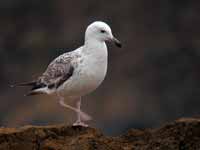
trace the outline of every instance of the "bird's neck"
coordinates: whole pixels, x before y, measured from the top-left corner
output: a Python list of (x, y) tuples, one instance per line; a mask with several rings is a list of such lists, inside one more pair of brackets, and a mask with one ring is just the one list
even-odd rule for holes
[(95, 39), (89, 39), (85, 41), (84, 48), (84, 53), (89, 54), (98, 54), (98, 55), (102, 53), (103, 54), (107, 55), (107, 47), (105, 42), (104, 41), (100, 41)]

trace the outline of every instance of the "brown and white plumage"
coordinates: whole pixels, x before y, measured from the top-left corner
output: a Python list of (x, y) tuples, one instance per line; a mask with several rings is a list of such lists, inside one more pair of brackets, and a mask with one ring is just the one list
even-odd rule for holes
[(67, 80), (73, 75), (74, 69), (73, 65), (71, 64), (71, 60), (72, 58), (67, 55), (67, 56), (64, 57), (67, 59), (62, 59), (62, 55), (56, 59), (51, 63), (49, 65), (44, 73), (37, 79), (33, 85), (31, 91), (27, 94), (30, 95), (40, 93), (45, 93), (49, 94), (54, 91)]
[(72, 59), (73, 59), (70, 55), (70, 53), (65, 53), (57, 58), (49, 64), (45, 72), (34, 81), (29, 82), (25, 83), (16, 84), (15, 86), (31, 86), (31, 90), (25, 95), (29, 96), (27, 95), (45, 94), (49, 94), (53, 92), (68, 79), (73, 75), (74, 69), (74, 68), (72, 64)]
[[(44, 94), (50, 94), (55, 93), (58, 95), (60, 104), (65, 107), (69, 108), (77, 113), (77, 120), (73, 125), (78, 125), (87, 126), (82, 120), (86, 121), (91, 119), (90, 116), (82, 112), (80, 108), (81, 104), (81, 97), (91, 92), (97, 88), (101, 84), (104, 79), (106, 75), (107, 67), (107, 47), (104, 41), (114, 41), (117, 46), (121, 47), (120, 42), (113, 36), (110, 28), (107, 24), (103, 22), (98, 21), (89, 25), (85, 33), (85, 42), (83, 46), (71, 52), (62, 54), (50, 63), (46, 70), (37, 80), (27, 83), (17, 84), (23, 86), (30, 86), (32, 87), (30, 91), (27, 95)], [(75, 108), (64, 103), (64, 97), (69, 98), (77, 98), (79, 99)]]

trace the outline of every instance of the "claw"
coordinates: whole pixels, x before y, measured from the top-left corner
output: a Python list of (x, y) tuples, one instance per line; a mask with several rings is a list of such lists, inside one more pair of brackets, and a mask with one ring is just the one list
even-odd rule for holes
[(79, 121), (75, 121), (77, 122), (73, 123), (73, 126), (77, 126), (88, 127), (88, 125), (83, 122)]

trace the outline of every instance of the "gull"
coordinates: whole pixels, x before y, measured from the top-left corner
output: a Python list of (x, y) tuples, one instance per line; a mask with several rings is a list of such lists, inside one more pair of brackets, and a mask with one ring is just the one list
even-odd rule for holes
[[(76, 112), (77, 116), (77, 120), (73, 124), (73, 126), (82, 126), (87, 127), (88, 125), (84, 122), (90, 120), (93, 118), (81, 110), (81, 97), (85, 95), (90, 93), (100, 86), (106, 75), (107, 69), (108, 58), (108, 54), (107, 47), (105, 41), (112, 41), (117, 45), (115, 46), (121, 47), (121, 42), (114, 37), (112, 33), (111, 28), (105, 22), (99, 21), (95, 21), (88, 26), (85, 33), (85, 38), (84, 45), (71, 52), (67, 52), (59, 56), (52, 61), (48, 66), (45, 72), (34, 81), (12, 85), (12, 87), (17, 86), (29, 86), (31, 87), (30, 91), (25, 95), (27, 96), (41, 94), (47, 94), (49, 95), (54, 94), (58, 97), (60, 105)], [(76, 107), (71, 106), (65, 103), (65, 98), (76, 99)]]

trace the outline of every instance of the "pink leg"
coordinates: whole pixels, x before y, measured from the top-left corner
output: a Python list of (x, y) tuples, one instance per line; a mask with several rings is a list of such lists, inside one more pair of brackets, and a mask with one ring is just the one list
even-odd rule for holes
[(76, 104), (76, 108), (80, 111), (77, 112), (77, 119), (75, 123), (74, 122), (73, 126), (82, 126), (87, 127), (89, 126), (82, 121), (85, 121), (91, 120), (91, 118), (90, 116), (88, 116), (89, 118), (83, 118), (80, 113), (81, 111), (82, 113), (81, 108), (81, 97), (80, 97)]
[(81, 120), (82, 119), (85, 121), (91, 120), (91, 117), (87, 114), (81, 111), (80, 107), (81, 105), (81, 99), (79, 99), (79, 101), (77, 103), (77, 108), (71, 107), (73, 106), (67, 105), (64, 101), (64, 97), (60, 96), (58, 92), (57, 95), (59, 99), (59, 104), (64, 107), (74, 111), (77, 113), (77, 121), (72, 125), (77, 126), (83, 126), (87, 127), (89, 125), (84, 124)]

